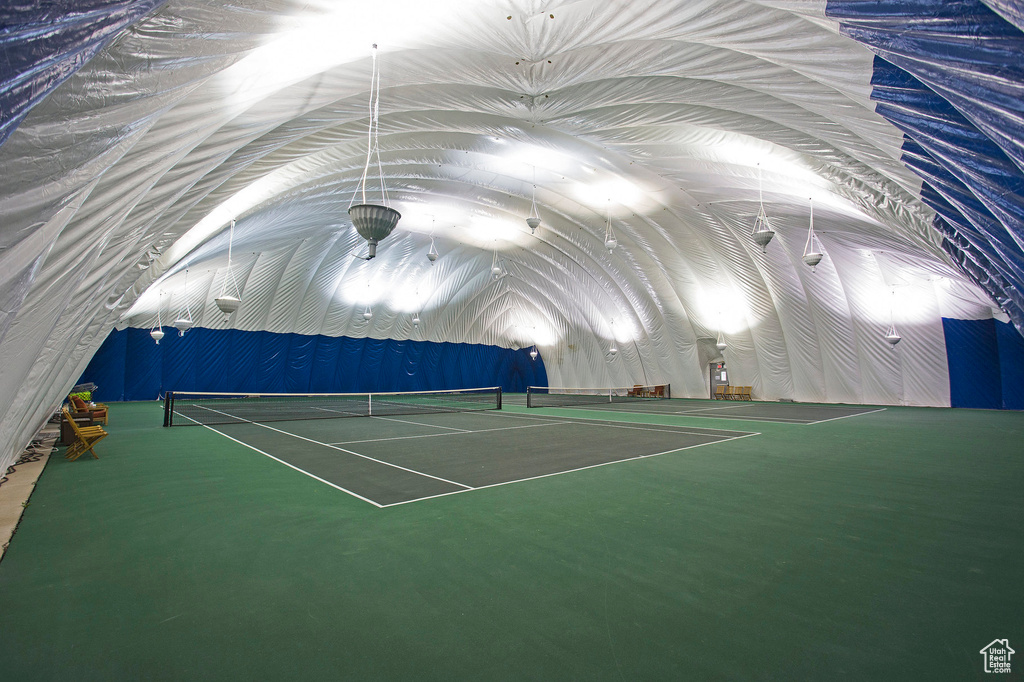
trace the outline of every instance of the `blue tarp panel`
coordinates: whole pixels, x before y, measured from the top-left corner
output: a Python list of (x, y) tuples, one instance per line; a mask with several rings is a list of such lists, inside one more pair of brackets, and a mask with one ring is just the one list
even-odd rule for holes
[(91, 361), (80, 382), (96, 382), (95, 400), (106, 401), (155, 399), (166, 390), (248, 392), (352, 392), (436, 390), (500, 385), (505, 391), (522, 392), (529, 385), (547, 386), (547, 377), (542, 358), (533, 361), (526, 350), (514, 350), (484, 345), (319, 336), (195, 328), (182, 337), (169, 326), (159, 346), (149, 336), (149, 330), (132, 328), (112, 332)]
[(999, 409), (1002, 405), (1001, 375), (999, 368), (999, 355), (994, 320), (960, 320), (943, 318), (943, 324), (947, 353), (952, 407), (961, 407)]
[(841, 31), (875, 52), (872, 99), (878, 102), (876, 110), (906, 134), (902, 161), (924, 181), (921, 198), (940, 214), (934, 226), (946, 237), (945, 248), (968, 276), (976, 281), (1010, 317), (1017, 329), (1024, 332), (1024, 253), (1019, 245), (1024, 241), (1024, 127), (1024, 38), (1020, 2), (995, 0), (827, 0), (826, 15), (840, 22)]
[(995, 326), (999, 352), (1003, 405), (1004, 409), (1024, 410), (1024, 339), (1011, 324), (996, 321)]
[(992, 320), (960, 320), (943, 318), (949, 372), (952, 407), (959, 407), (1024, 410), (1024, 339), (1011, 324)]

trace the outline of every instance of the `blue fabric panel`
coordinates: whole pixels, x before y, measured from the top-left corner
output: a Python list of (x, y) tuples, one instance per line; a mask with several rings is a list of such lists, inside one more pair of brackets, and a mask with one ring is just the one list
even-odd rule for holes
[[(160, 344), (163, 350), (162, 375), (162, 385), (164, 390), (192, 391), (199, 390), (196, 386), (196, 350), (199, 338), (198, 329), (194, 329), (182, 336), (172, 328), (170, 333), (166, 335)], [(148, 399), (151, 395), (144, 398), (125, 396), (126, 400)]]
[[(163, 355), (163, 342), (158, 346), (149, 335), (150, 329), (128, 328), (124, 365), (124, 390), (122, 399), (135, 399), (128, 396), (161, 396), (163, 392), (161, 384)], [(163, 328), (166, 338), (178, 332), (173, 327)]]
[(1002, 394), (998, 347), (994, 320), (962, 320), (943, 318), (943, 322), (950, 382), (951, 406), (956, 407), (999, 409), (1002, 405)]
[(995, 325), (998, 347), (1002, 394), (1002, 407), (1006, 409), (1024, 410), (1024, 339), (1011, 324), (995, 321)]
[(494, 346), (402, 340), (316, 336), (194, 328), (183, 337), (172, 328), (165, 328), (166, 335), (159, 346), (151, 340), (148, 329), (131, 329), (111, 333), (90, 363), (81, 381), (97, 382), (100, 400), (151, 400), (167, 390), (249, 392), (344, 392), (436, 390), (496, 386), (506, 391), (524, 391), (527, 385), (547, 386), (547, 377), (542, 359), (532, 360), (527, 349), (513, 350)]
[(259, 392), (258, 376), (262, 334), (228, 329), (227, 342), (231, 351), (228, 357), (228, 382), (223, 390), (229, 392)]
[(88, 364), (82, 376), (76, 384), (91, 382), (96, 384), (97, 388), (93, 393), (93, 400), (100, 402), (124, 400), (127, 337), (128, 339), (128, 330), (113, 331), (109, 334)]
[(287, 392), (285, 380), (288, 362), (289, 334), (278, 334), (266, 332), (254, 332), (261, 335), (260, 352), (257, 379), (257, 391), (261, 393), (278, 393)]
[(317, 335), (312, 363), (312, 367), (309, 388), (310, 392), (334, 392), (337, 385), (335, 377), (342, 348), (341, 339), (325, 336)]
[(289, 334), (289, 344), (287, 356), (285, 379), (285, 392), (306, 393), (311, 391), (311, 378), (313, 362), (317, 345), (318, 336), (313, 336), (294, 334)]
[(1016, 0), (828, 0), (825, 14), (839, 21), (843, 32), (876, 52), (872, 84), (878, 111), (907, 135), (902, 161), (925, 181), (921, 198), (941, 215), (934, 225), (946, 237), (945, 249), (1009, 316), (1017, 329), (1024, 333), (1024, 229), (1024, 86), (1024, 33), (1021, 28), (1024, 11)]
[(226, 330), (220, 330), (204, 328), (195, 328), (188, 335), (196, 334), (196, 345), (195, 390), (202, 391), (224, 390), (213, 387), (222, 387), (229, 384), (229, 336)]
[(0, 4), (0, 133), (0, 145), (8, 138), (31, 108), (46, 97), (53, 89), (77, 71), (126, 27), (137, 21), (167, 0), (50, 0), (46, 2), (8, 2)]

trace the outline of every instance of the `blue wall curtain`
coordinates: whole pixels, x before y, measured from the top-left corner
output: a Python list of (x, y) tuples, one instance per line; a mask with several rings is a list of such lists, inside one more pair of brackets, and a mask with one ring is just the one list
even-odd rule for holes
[(952, 407), (1000, 409), (1024, 409), (1024, 339), (1012, 325), (994, 320), (961, 320), (944, 318), (943, 323), (948, 360)]
[(100, 401), (153, 400), (168, 390), (270, 393), (410, 391), (500, 386), (504, 391), (523, 392), (528, 385), (547, 386), (547, 377), (542, 358), (530, 359), (527, 349), (515, 350), (479, 344), (438, 343), (423, 341), (318, 336), (194, 328), (182, 337), (169, 326), (159, 346), (150, 338), (148, 329), (130, 328), (111, 332), (86, 369), (79, 383), (92, 381), (98, 385), (93, 398)]

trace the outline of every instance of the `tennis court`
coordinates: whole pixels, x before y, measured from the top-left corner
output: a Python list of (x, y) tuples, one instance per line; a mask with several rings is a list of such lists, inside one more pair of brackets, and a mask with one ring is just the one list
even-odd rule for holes
[(756, 435), (750, 432), (513, 414), (493, 410), (402, 416), (235, 423), (203, 426), (210, 432), (209, 449), (224, 447), (215, 440), (226, 438), (373, 505), (385, 507), (664, 454)]
[[(886, 409), (872, 406), (745, 401), (722, 401), (691, 399), (656, 398), (627, 395), (633, 389), (584, 389), (582, 393), (574, 389), (554, 389), (536, 388), (537, 392), (529, 395), (522, 403), (537, 408), (560, 408), (653, 415), (677, 416), (810, 425), (879, 412)], [(506, 396), (506, 400), (516, 400)]]

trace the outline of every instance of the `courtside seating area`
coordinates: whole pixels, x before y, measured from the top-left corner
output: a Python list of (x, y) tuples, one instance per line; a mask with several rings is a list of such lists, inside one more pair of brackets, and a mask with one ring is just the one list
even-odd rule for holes
[(734, 386), (718, 385), (713, 396), (717, 400), (752, 400), (751, 394), (752, 390), (752, 386)]
[(76, 460), (88, 451), (95, 459), (99, 459), (94, 450), (94, 446), (109, 434), (98, 424), (87, 426), (82, 426), (73, 418), (71, 413), (66, 408), (62, 410), (64, 418), (71, 427), (75, 436), (65, 453), (65, 458), (72, 461)]

